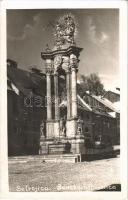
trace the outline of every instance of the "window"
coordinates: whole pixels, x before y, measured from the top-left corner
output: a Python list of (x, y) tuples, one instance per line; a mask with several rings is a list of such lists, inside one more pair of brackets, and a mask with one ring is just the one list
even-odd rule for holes
[(86, 114), (86, 119), (89, 119), (90, 118), (89, 114)]
[(89, 131), (88, 127), (85, 127), (85, 132), (88, 132)]
[(89, 104), (89, 98), (86, 96), (83, 97), (83, 98), (86, 103)]
[(84, 116), (82, 111), (80, 118), (81, 119), (83, 119), (83, 115)]

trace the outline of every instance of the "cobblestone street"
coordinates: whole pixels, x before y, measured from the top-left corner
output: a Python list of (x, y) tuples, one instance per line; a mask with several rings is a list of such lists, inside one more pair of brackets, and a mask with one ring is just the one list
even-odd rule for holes
[(22, 192), (20, 191), (29, 192), (35, 191), (39, 192), (56, 191), (62, 192), (60, 191), (94, 191), (104, 189), (107, 187), (110, 191), (117, 190), (116, 185), (120, 184), (120, 158), (120, 157), (107, 159), (88, 162), (74, 163), (47, 163), (43, 162), (19, 163), (9, 163), (9, 175), (10, 191), (17, 191)]

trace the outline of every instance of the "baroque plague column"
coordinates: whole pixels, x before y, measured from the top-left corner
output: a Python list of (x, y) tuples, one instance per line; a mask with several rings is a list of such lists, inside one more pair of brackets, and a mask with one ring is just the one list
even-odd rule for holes
[[(78, 153), (80, 152), (75, 149), (78, 149), (79, 143), (81, 143), (80, 139), (80, 135), (78, 136), (77, 125), (78, 116), (77, 114), (78, 110), (77, 97), (77, 73), (78, 69), (79, 57), (82, 48), (77, 47), (74, 41), (75, 28), (75, 24), (73, 19), (70, 15), (65, 15), (61, 21), (56, 24), (55, 35), (55, 45), (52, 50), (48, 49), (47, 51), (41, 53), (42, 60), (45, 60), (46, 68), (46, 74), (47, 96), (47, 111), (46, 134), (46, 138), (47, 142), (59, 138), (61, 134), (61, 142), (65, 143), (70, 140), (72, 144), (72, 151)], [(62, 134), (62, 131), (60, 126), (61, 122), (60, 110), (59, 93), (59, 82), (58, 80), (60, 75), (64, 75), (66, 83), (67, 110), (67, 114), (65, 126), (65, 133)], [(54, 93), (55, 101), (54, 103), (55, 109), (52, 109), (53, 105), (52, 98), (52, 92), (51, 88), (53, 84), (54, 89)], [(76, 141), (77, 135), (79, 140)], [(51, 82), (54, 81), (54, 84)]]

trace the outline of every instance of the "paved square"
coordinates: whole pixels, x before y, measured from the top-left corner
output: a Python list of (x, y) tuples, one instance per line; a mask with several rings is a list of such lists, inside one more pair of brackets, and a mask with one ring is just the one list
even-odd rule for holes
[[(73, 163), (42, 163), (38, 161), (29, 163), (9, 163), (9, 175), (10, 191), (14, 191), (35, 192), (35, 191), (40, 192), (61, 191), (59, 192), (66, 191), (92, 191), (102, 189), (109, 186), (113, 184), (120, 184), (120, 158), (110, 158), (112, 159), (107, 159), (89, 162)], [(110, 187), (109, 189), (115, 189)]]

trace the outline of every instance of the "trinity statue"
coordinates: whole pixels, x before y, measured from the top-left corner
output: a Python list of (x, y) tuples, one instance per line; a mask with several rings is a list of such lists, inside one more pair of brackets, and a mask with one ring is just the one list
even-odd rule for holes
[[(69, 143), (70, 143), (71, 147), (71, 152), (76, 153), (80, 153), (83, 147), (84, 143), (84, 137), (82, 134), (82, 125), (79, 124), (81, 123), (78, 119), (78, 115), (77, 92), (77, 77), (79, 58), (80, 53), (82, 49), (76, 46), (74, 39), (76, 28), (74, 17), (70, 15), (65, 15), (55, 24), (55, 31), (54, 35), (55, 43), (54, 48), (50, 50), (47, 44), (47, 49), (43, 52), (41, 54), (42, 59), (45, 61), (46, 75), (46, 84), (47, 106), (47, 110), (46, 133), (46, 137), (41, 139), (40, 144), (45, 151), (41, 153), (51, 152), (54, 146), (54, 153), (60, 149), (58, 145), (62, 142), (62, 147)], [(63, 103), (59, 101), (59, 91), (60, 87), (59, 80), (60, 75), (64, 77), (63, 81), (65, 82), (66, 87), (65, 102), (64, 106), (65, 112), (61, 111), (61, 103)], [(52, 102), (52, 90), (54, 93), (55, 103)], [(61, 92), (62, 95), (65, 88), (65, 86)], [(57, 139), (60, 143), (54, 143)], [(43, 130), (41, 128), (41, 135), (43, 134)], [(50, 150), (50, 145), (52, 147)]]
[(66, 15), (65, 17), (64, 15), (63, 21), (62, 23), (58, 22), (57, 23), (55, 27), (55, 33), (54, 35), (56, 39), (55, 44), (55, 46), (59, 49), (61, 49), (63, 45), (75, 45), (74, 38), (75, 28), (75, 24), (73, 19), (70, 15)]

